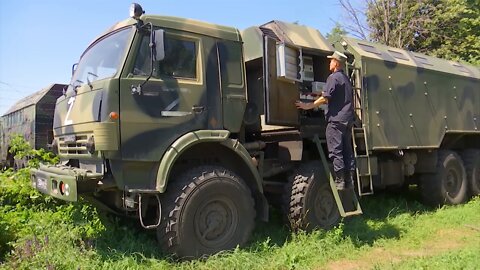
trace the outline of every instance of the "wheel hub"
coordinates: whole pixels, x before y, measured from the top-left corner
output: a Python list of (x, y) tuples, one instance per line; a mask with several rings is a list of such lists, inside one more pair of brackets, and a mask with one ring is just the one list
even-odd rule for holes
[(459, 191), (461, 187), (461, 178), (455, 170), (449, 170), (445, 181), (445, 188), (447, 192), (447, 194), (451, 197), (455, 197), (456, 195)]
[(329, 192), (324, 191), (317, 195), (315, 199), (315, 215), (317, 220), (319, 220), (322, 225), (327, 226), (328, 226), (336, 220), (335, 215), (336, 211), (335, 211), (337, 207), (333, 197)]
[(225, 199), (221, 200), (212, 200), (202, 205), (197, 213), (195, 221), (195, 228), (196, 234), (201, 243), (208, 247), (215, 247), (220, 245), (229, 240), (234, 233), (235, 232), (238, 221), (236, 210), (233, 204), (230, 200)]

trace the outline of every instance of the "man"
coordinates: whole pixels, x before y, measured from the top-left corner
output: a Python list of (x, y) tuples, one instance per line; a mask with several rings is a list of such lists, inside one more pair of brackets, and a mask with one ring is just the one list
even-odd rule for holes
[(327, 145), (329, 152), (329, 156), (333, 163), (335, 177), (334, 180), (338, 190), (350, 189), (353, 188), (353, 181), (355, 170), (355, 163), (351, 138), (351, 129), (354, 121), (353, 98), (353, 92), (349, 79), (346, 75), (343, 70), (347, 57), (341, 52), (335, 51), (330, 57), (330, 64), (329, 68), (332, 73), (327, 79), (325, 87), (321, 97), (311, 103), (296, 102), (297, 109), (309, 110), (324, 104), (328, 105), (325, 114), (327, 123), (326, 134)]

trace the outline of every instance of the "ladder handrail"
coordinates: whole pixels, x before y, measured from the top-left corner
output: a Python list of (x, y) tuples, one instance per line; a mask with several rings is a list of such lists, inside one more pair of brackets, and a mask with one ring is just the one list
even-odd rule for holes
[(356, 209), (355, 211), (345, 212), (345, 210), (339, 194), (334, 182), (332, 173), (330, 171), (327, 160), (325, 154), (323, 150), (322, 144), (318, 136), (319, 135), (314, 135), (313, 140), (315, 143), (319, 152), (321, 159), (323, 165), (326, 173), (326, 175), (329, 180), (330, 186), (340, 214), (343, 217), (347, 217), (349, 216), (363, 214), (359, 201), (354, 191), (352, 192), (353, 196), (352, 200), (355, 205)]
[(365, 147), (365, 155), (367, 159), (368, 174), (369, 180), (369, 186), (370, 190), (367, 192), (363, 192), (362, 189), (360, 175), (358, 166), (356, 166), (356, 174), (358, 191), (360, 196), (369, 195), (373, 194), (374, 193), (373, 186), (373, 178), (371, 170), (371, 162), (368, 147), (368, 143), (367, 139), (365, 126), (362, 123), (362, 128), (353, 128), (352, 131), (352, 139), (354, 152), (354, 156), (356, 157), (358, 156), (357, 149), (356, 139), (355, 134), (355, 130), (362, 130), (362, 135), (364, 139)]
[[(362, 94), (363, 90), (362, 83), (360, 77), (361, 68), (357, 67), (356, 68), (353, 62), (349, 67), (351, 70), (352, 88), (354, 101), (354, 110), (360, 120), (361, 128), (357, 128), (357, 130), (361, 130), (364, 139), (365, 151), (365, 155), (367, 159), (368, 172), (369, 182), (369, 192), (362, 192), (361, 178), (358, 167), (356, 167), (356, 175), (358, 191), (360, 196), (369, 195), (374, 194), (373, 187), (373, 178), (371, 170), (371, 161), (370, 157), (367, 137), (365, 123), (364, 125), (365, 118), (362, 99)], [(358, 156), (357, 146), (355, 132), (355, 128), (352, 129), (352, 140), (355, 158)]]

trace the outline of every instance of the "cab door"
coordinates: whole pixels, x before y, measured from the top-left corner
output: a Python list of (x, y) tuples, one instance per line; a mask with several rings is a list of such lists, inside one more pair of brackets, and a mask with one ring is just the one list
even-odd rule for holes
[[(297, 61), (301, 55), (290, 55), (296, 53), (295, 50), (281, 50), (281, 45), (276, 40), (268, 36), (264, 36), (264, 42), (263, 46), (264, 52), (264, 61), (263, 65), (264, 75), (265, 105), (265, 116), (266, 124), (270, 125), (291, 126), (299, 126), (299, 112), (294, 104), (299, 98), (299, 90), (296, 84), (297, 73), (301, 72), (296, 70), (301, 65), (296, 65), (292, 66), (291, 63)], [(287, 51), (292, 53), (285, 53)], [(286, 64), (288, 61), (290, 65)], [(295, 70), (291, 70), (293, 67)]]
[[(121, 150), (122, 160), (135, 162), (142, 161), (158, 162), (167, 148), (178, 138), (184, 134), (194, 130), (207, 128), (207, 94), (204, 82), (202, 50), (204, 50), (201, 36), (173, 30), (165, 30), (165, 59), (154, 64), (152, 75), (148, 82), (144, 83), (152, 70), (149, 43), (149, 35), (137, 33), (134, 44), (128, 58), (123, 77), (120, 83), (120, 114)], [(142, 86), (140, 91), (132, 91), (133, 87), (138, 90), (138, 86)]]

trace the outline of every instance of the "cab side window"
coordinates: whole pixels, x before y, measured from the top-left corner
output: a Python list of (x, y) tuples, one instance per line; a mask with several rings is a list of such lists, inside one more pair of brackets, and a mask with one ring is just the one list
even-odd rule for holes
[[(197, 77), (196, 71), (197, 61), (197, 45), (195, 41), (184, 39), (166, 34), (164, 42), (165, 50), (165, 58), (154, 65), (154, 69), (153, 76), (160, 78), (168, 77), (194, 79)], [(142, 39), (140, 47), (137, 53), (137, 56), (134, 67), (133, 74), (136, 75), (149, 76), (151, 69), (151, 58), (149, 44), (149, 36), (145, 35)]]

